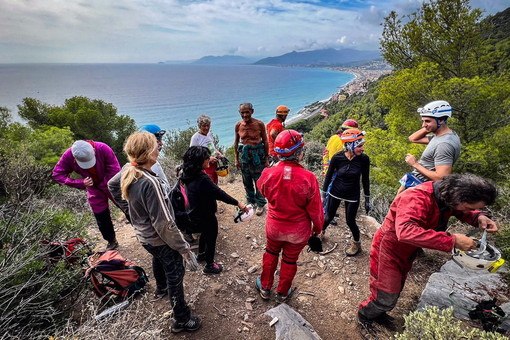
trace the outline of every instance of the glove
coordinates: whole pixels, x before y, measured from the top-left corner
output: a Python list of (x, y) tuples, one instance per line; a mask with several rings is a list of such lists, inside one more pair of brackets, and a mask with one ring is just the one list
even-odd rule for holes
[(191, 271), (195, 271), (198, 269), (199, 265), (195, 254), (191, 251), (188, 252), (182, 255), (184, 259), (185, 263), (185, 267), (186, 267)]
[(368, 214), (373, 210), (373, 206), (371, 202), (370, 203), (370, 198), (369, 196), (365, 196), (365, 206), (366, 214)]
[(318, 253), (323, 252), (322, 241), (318, 236), (317, 234), (313, 234), (309, 239), (308, 241), (309, 251), (312, 251)]

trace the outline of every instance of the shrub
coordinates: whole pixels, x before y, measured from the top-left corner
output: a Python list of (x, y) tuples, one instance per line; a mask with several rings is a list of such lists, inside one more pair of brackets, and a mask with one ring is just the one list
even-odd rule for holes
[(55, 211), (49, 208), (38, 211), (33, 210), (34, 203), (32, 197), (20, 204), (5, 204), (0, 207), (0, 272), (0, 328), (4, 333), (4, 338), (36, 339), (43, 338), (50, 332), (62, 326), (68, 318), (63, 302), (71, 293), (75, 293), (79, 285), (82, 275), (81, 268), (76, 267), (72, 268), (68, 267), (62, 262), (52, 265), (47, 259), (49, 249), (39, 242), (45, 240), (64, 240), (73, 237), (79, 237), (84, 232), (85, 224), (81, 221), (76, 219), (67, 211)]
[(316, 142), (313, 141), (306, 143), (306, 149), (303, 160), (303, 164), (309, 171), (315, 172), (322, 171), (322, 155), (324, 148), (323, 144)]
[(486, 340), (509, 339), (501, 334), (487, 332), (477, 329), (469, 329), (461, 322), (454, 319), (452, 307), (442, 310), (435, 306), (432, 307), (427, 307), (422, 311), (415, 311), (404, 317), (405, 321), (405, 328), (404, 332), (395, 335), (395, 339), (404, 340), (438, 340), (443, 339), (454, 340), (473, 339)]

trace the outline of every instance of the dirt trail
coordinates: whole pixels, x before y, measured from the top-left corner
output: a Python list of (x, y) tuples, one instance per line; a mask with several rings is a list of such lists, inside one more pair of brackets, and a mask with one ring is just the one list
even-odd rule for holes
[[(234, 207), (220, 202), (219, 207), (223, 212), (217, 215), (220, 227), (217, 245), (216, 261), (223, 265), (224, 271), (219, 275), (204, 275), (201, 271), (187, 272), (184, 280), (186, 297), (194, 313), (203, 318), (203, 325), (198, 332), (172, 335), (176, 338), (189, 339), (275, 339), (275, 330), (268, 325), (271, 318), (263, 314), (276, 305), (273, 292), (271, 301), (262, 301), (254, 287), (254, 282), (260, 272), (265, 243), (264, 225), (265, 215), (255, 216), (248, 222), (234, 224), (233, 219)], [(344, 221), (341, 207), (337, 226), (330, 226), (324, 245), (325, 251), (337, 244), (336, 248), (327, 255), (321, 256), (303, 251), (298, 262), (298, 271), (293, 284), (298, 289), (287, 303), (304, 317), (311, 324), (322, 339), (361, 339), (356, 326), (357, 307), (369, 294), (368, 286), (369, 274), (368, 254), (375, 227), (374, 221), (362, 215), (357, 216), (362, 233), (362, 253), (355, 257), (345, 257), (344, 252), (350, 233)], [(397, 319), (398, 330), (402, 331), (403, 315), (413, 310), (430, 273), (436, 270), (443, 262), (437, 259), (441, 254), (428, 251), (426, 256), (416, 261), (397, 306), (390, 314)], [(143, 267), (152, 278), (150, 257), (136, 239), (130, 224), (116, 223), (121, 253)], [(240, 181), (235, 183), (219, 182), (222, 188), (236, 198), (243, 199), (244, 190)], [(169, 310), (169, 303), (166, 299), (145, 304), (147, 311), (163, 314)], [(155, 285), (153, 278), (149, 283), (147, 291), (148, 302), (154, 291)], [(166, 325), (161, 324), (161, 338), (172, 336)], [(382, 340), (390, 338), (392, 333), (382, 329), (379, 336)], [(97, 235), (97, 228), (90, 232)]]

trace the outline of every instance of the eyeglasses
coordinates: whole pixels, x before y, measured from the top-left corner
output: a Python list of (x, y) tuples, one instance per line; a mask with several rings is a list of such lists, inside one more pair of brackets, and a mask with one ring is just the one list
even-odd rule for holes
[(250, 111), (239, 111), (241, 115), (242, 114), (248, 114), (252, 112)]

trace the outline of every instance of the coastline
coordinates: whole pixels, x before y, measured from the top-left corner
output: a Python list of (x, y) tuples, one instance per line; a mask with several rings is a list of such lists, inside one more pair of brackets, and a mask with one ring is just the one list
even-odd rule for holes
[(366, 92), (367, 85), (372, 82), (377, 80), (384, 75), (390, 74), (392, 71), (384, 62), (375, 62), (365, 66), (355, 67), (351, 68), (347, 67), (324, 67), (327, 69), (335, 71), (348, 73), (354, 75), (354, 78), (345, 84), (339, 87), (339, 90), (328, 98), (323, 100), (320, 100), (299, 110), (295, 116), (291, 117), (286, 121), (286, 125), (290, 125), (313, 117), (320, 113), (326, 103), (327, 104), (339, 100), (338, 95), (342, 94), (351, 95)]

